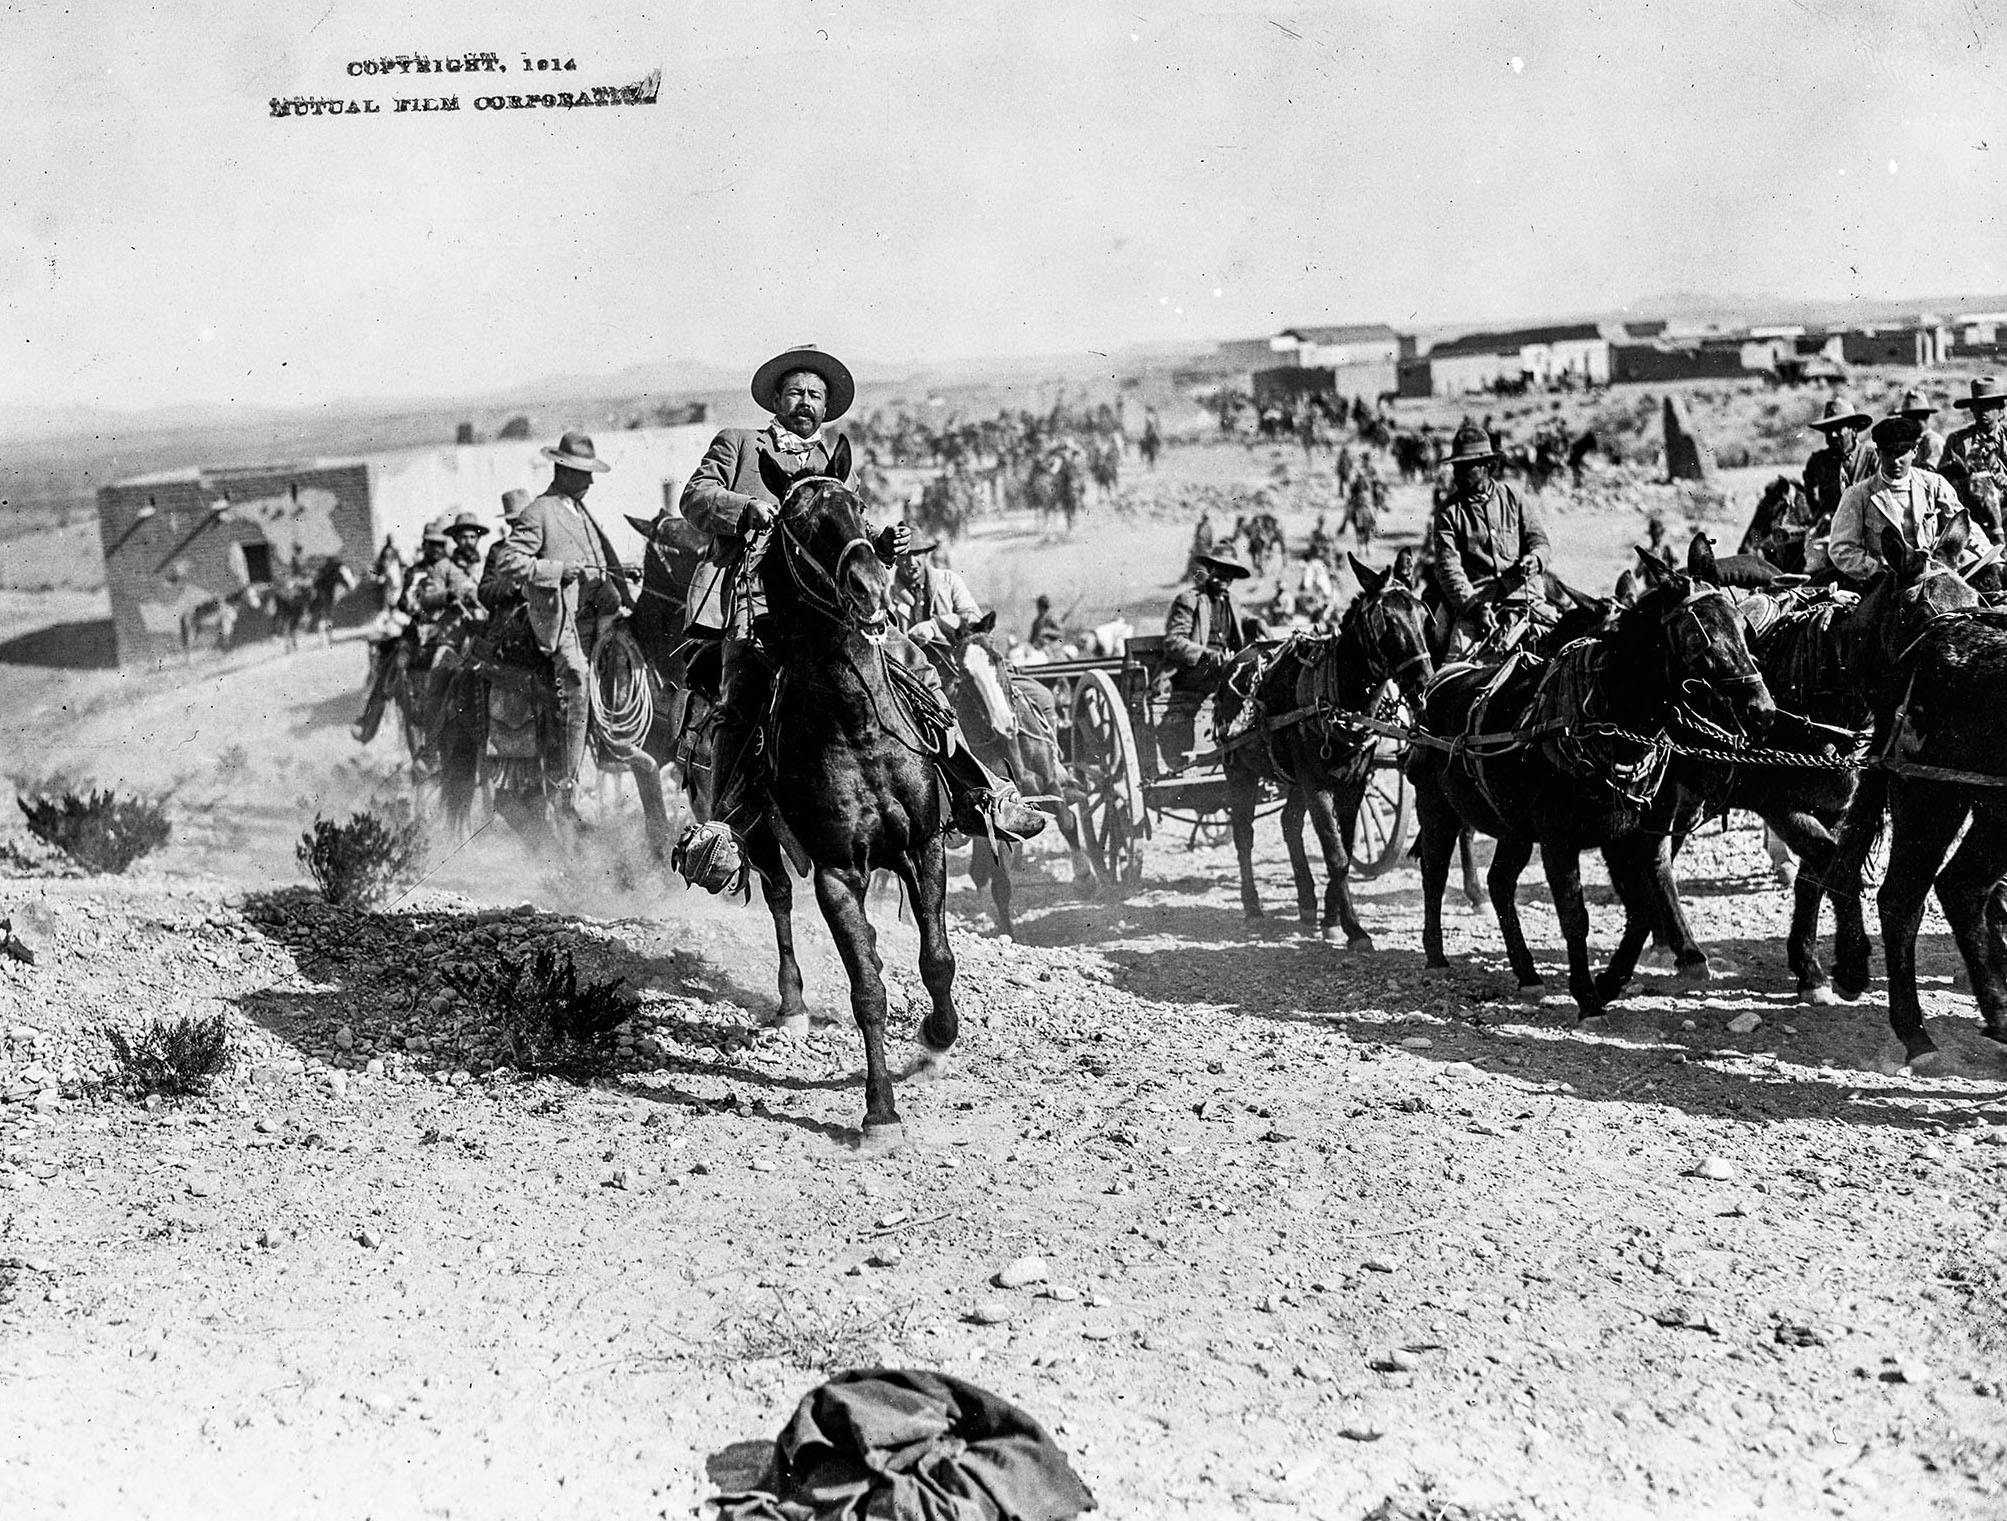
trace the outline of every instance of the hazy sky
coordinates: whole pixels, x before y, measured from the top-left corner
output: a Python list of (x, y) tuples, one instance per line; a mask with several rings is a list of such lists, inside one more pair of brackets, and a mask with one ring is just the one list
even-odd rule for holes
[[(0, 9), (2, 404), (261, 402), (454, 393), (674, 356), (743, 364), (809, 340), (862, 360), (1109, 348), (1133, 341), (1251, 336), (1296, 322), (1385, 319), (1399, 326), (1601, 309), (1673, 291), (1860, 296), (2007, 288), (2007, 87), (2000, 6), (1970, 0), (1319, 4), (783, 0), (395, 5), (379, 0), (244, 0), (58, 8), (37, 0)], [(472, 111), (476, 90), (524, 88), (523, 51), (578, 60), (565, 82), (618, 84), (664, 69), (659, 105), (571, 111)], [(509, 75), (349, 79), (349, 59), (475, 48), (501, 55)], [(378, 99), (382, 115), (272, 120), (267, 99), (298, 94)], [(458, 88), (459, 114), (391, 115), (391, 96)]]

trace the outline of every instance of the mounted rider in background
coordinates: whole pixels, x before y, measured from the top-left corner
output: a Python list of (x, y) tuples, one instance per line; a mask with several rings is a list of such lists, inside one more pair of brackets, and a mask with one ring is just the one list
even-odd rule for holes
[(1484, 641), (1498, 625), (1498, 600), (1517, 586), (1528, 586), (1544, 608), (1545, 579), (1552, 549), (1539, 511), (1498, 477), (1499, 451), (1483, 426), (1467, 423), (1457, 429), (1448, 462), (1453, 478), (1433, 514), (1431, 540), (1436, 578), (1442, 601), (1433, 629), (1439, 648), (1454, 655)]
[[(762, 480), (763, 460), (791, 480), (848, 475), (848, 441), (830, 441), (823, 427), (845, 413), (855, 396), (854, 380), (838, 359), (810, 346), (777, 354), (754, 373), (750, 388), (754, 400), (773, 417), (762, 429), (725, 429), (718, 434), (684, 488), (682, 516), (711, 539), (711, 548), (692, 583), (685, 623), (688, 636), (722, 640), (720, 699), (715, 712), (708, 823), (691, 825), (676, 849), (689, 881), (718, 893), (744, 878), (746, 834), (765, 812), (765, 766), (759, 761), (763, 726), (772, 701), (776, 665), (764, 646), (783, 631), (767, 627), (764, 600), (756, 573), (781, 505)], [(1029, 808), (1011, 782), (992, 775), (970, 751), (957, 726), (950, 726), (938, 764), (951, 796), (953, 827), (971, 835), (991, 832), (1007, 841), (1028, 838), (1044, 827), (1044, 816)], [(916, 675), (949, 714), (937, 671), (908, 640), (896, 635), (887, 638), (886, 651)], [(883, 562), (894, 563), (911, 538), (902, 523), (876, 534), (871, 547)]]

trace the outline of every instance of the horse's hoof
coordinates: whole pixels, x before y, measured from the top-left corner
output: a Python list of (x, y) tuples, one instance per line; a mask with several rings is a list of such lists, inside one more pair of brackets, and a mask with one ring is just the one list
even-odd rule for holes
[(778, 1033), (791, 1040), (805, 1040), (810, 1032), (810, 1016), (806, 1011), (795, 1014), (776, 1014), (764, 1028)]
[(903, 1146), (905, 1139), (903, 1124), (895, 1121), (880, 1124), (867, 1123), (862, 1127), (858, 1142), (858, 1151), (869, 1154), (885, 1154), (898, 1150)]
[(1818, 1007), (1830, 1007), (1840, 1005), (1841, 999), (1830, 984), (1824, 983), (1801, 985), (1798, 991), (1799, 1001), (1806, 1005)]
[(1905, 1068), (1913, 1074), (1921, 1076), (1939, 1076), (1950, 1075), (1954, 1069), (1950, 1058), (1940, 1050), (1933, 1048), (1911, 1055)]
[(1677, 985), (1694, 985), (1706, 983), (1712, 979), (1713, 973), (1709, 962), (1704, 956), (1696, 960), (1680, 963), (1673, 972), (1671, 980)]
[(1361, 935), (1346, 942), (1347, 951), (1358, 953), (1365, 953), (1372, 952), (1377, 948), (1369, 935)]
[(1250, 923), (1261, 920), (1265, 917), (1265, 912), (1259, 905), (1254, 906), (1244, 906), (1244, 919)]

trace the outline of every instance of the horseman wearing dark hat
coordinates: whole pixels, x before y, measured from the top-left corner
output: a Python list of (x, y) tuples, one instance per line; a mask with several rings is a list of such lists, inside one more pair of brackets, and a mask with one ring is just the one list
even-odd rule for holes
[(1971, 413), (1971, 423), (1953, 433), (1945, 443), (1938, 468), (1977, 523), (1998, 540), (2003, 539), (2003, 502), (2007, 502), (2007, 392), (1994, 377), (1982, 377), (1971, 382), (1970, 394), (1951, 403)]
[[(689, 636), (723, 640), (721, 694), (715, 718), (709, 823), (691, 828), (679, 850), (698, 882), (716, 892), (742, 876), (744, 834), (763, 812), (763, 778), (755, 757), (773, 686), (773, 665), (763, 649), (765, 607), (755, 573), (780, 506), (762, 479), (763, 460), (794, 481), (848, 471), (849, 445), (832, 442), (823, 429), (847, 411), (856, 395), (852, 375), (838, 359), (809, 345), (784, 351), (762, 364), (751, 379), (751, 397), (773, 417), (763, 429), (722, 429), (685, 485), (680, 506), (685, 519), (711, 538), (711, 549), (693, 578), (685, 617)], [(1028, 807), (1010, 782), (993, 776), (971, 753), (957, 728), (951, 728), (940, 766), (951, 795), (954, 827), (968, 833), (992, 832), (1005, 839), (1027, 838), (1043, 828), (1045, 818)], [(886, 646), (948, 706), (933, 666), (909, 641), (895, 635)], [(883, 562), (894, 564), (911, 539), (906, 526), (900, 523), (879, 532), (871, 545)]]
[[(1920, 424), (1923, 431), (1912, 457), (1913, 468), (1936, 469), (1946, 443), (1945, 436), (1929, 425), (1938, 409), (1918, 387), (1909, 387), (1888, 415), (1911, 418)], [(1871, 437), (1865, 437), (1856, 445), (1849, 468), (1848, 485), (1873, 478), (1879, 467), (1879, 454)]]
[(1803, 483), (1811, 515), (1816, 525), (1831, 518), (1850, 482), (1854, 445), (1861, 433), (1873, 421), (1867, 413), (1852, 410), (1839, 397), (1829, 398), (1821, 415), (1807, 426), (1823, 435), (1823, 445), (1807, 459), (1803, 473)]
[(573, 798), (586, 747), (589, 715), (589, 651), (600, 630), (627, 605), (626, 573), (606, 536), (587, 512), (583, 502), (594, 476), (609, 469), (586, 433), (575, 430), (564, 433), (557, 447), (540, 450), (554, 465), (553, 479), (541, 494), (524, 505), (497, 549), (496, 575), (502, 584), (522, 593), (539, 647), (550, 657), (562, 710), (565, 746), (555, 784), (560, 820), (576, 821)]
[(1198, 714), (1218, 688), (1223, 675), (1247, 642), (1229, 583), (1250, 577), (1249, 567), (1222, 554), (1199, 553), (1192, 556), (1191, 585), (1177, 594), (1167, 611), (1163, 649), (1169, 669), (1162, 729), (1165, 758), (1175, 765), (1199, 748)]
[(1516, 573), (1537, 595), (1543, 592), (1551, 545), (1539, 513), (1498, 476), (1499, 451), (1484, 428), (1467, 422), (1457, 430), (1448, 462), (1452, 481), (1432, 515), (1431, 542), (1437, 580), (1444, 602), (1445, 644), (1477, 642), (1497, 624), (1496, 598), (1508, 573)]
[[(1939, 473), (1914, 467), (1913, 455), (1924, 430), (1917, 420), (1899, 415), (1876, 422), (1872, 431), (1880, 462), (1876, 476), (1848, 488), (1835, 514), (1827, 551), (1833, 566), (1855, 583), (1866, 582), (1883, 568), (1881, 553), (1884, 532), (1893, 527), (1911, 549), (1929, 548), (1962, 506), (1952, 487)], [(1984, 565), (1992, 550), (1987, 534), (1975, 523), (1966, 541), (1965, 571)]]

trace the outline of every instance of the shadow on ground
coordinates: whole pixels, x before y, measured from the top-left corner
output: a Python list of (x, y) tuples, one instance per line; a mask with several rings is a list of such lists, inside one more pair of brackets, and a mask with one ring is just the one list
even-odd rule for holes
[[(242, 909), (253, 929), (291, 954), (299, 974), (237, 999), (242, 1014), (302, 1054), (334, 1055), (335, 1033), (348, 1026), (359, 1046), (348, 1058), (360, 1065), (366, 1038), (429, 1077), (520, 1064), (499, 1013), (463, 990), (480, 988), (482, 971), (504, 958), (547, 945), (573, 953), (580, 983), (618, 977), (644, 996), (641, 1011), (659, 1052), (628, 1060), (615, 1056), (582, 1071), (546, 1074), (703, 1115), (716, 1112), (763, 1118), (828, 1138), (849, 1139), (850, 1132), (821, 1120), (768, 1107), (758, 1097), (746, 1104), (738, 1089), (766, 1090), (769, 1096), (843, 1090), (859, 1085), (853, 1075), (812, 1077), (768, 1070), (746, 1058), (745, 1009), (762, 1001), (698, 953), (680, 948), (656, 952), (582, 933), (576, 917), (517, 909), (378, 913), (330, 906), (309, 888), (247, 894)], [(422, 1037), (423, 1049), (397, 1045), (392, 1030)]]
[(71, 670), (108, 669), (118, 665), (113, 621), (107, 618), (52, 624), (0, 642), (0, 663)]

